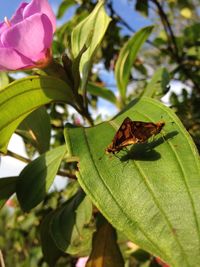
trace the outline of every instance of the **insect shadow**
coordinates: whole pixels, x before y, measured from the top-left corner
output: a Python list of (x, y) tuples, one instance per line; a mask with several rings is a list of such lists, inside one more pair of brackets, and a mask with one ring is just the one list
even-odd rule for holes
[(131, 160), (148, 161), (153, 161), (157, 160), (162, 157), (161, 156), (160, 153), (153, 149), (172, 138), (178, 134), (178, 131), (173, 131), (169, 133), (160, 137), (157, 139), (150, 142), (142, 143), (133, 145), (130, 150), (126, 150), (126, 154), (120, 157), (120, 161), (124, 162), (127, 161)]

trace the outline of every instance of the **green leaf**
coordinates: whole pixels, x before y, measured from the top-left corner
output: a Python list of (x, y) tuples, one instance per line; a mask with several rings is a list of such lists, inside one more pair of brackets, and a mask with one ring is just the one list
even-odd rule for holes
[(32, 144), (38, 151), (41, 154), (49, 150), (50, 140), (50, 130), (51, 132), (50, 118), (47, 112), (45, 107), (41, 107), (33, 112), (25, 118), (19, 126), (16, 132)]
[(87, 86), (87, 91), (91, 94), (95, 96), (101, 97), (102, 98), (114, 104), (116, 104), (117, 100), (113, 92), (110, 90), (104, 87), (99, 86), (93, 83), (88, 83)]
[(7, 74), (7, 73), (4, 72), (0, 72), (0, 90), (4, 87), (8, 85), (9, 83), (9, 78)]
[(10, 84), (2, 90), (0, 92), (0, 151), (6, 153), (9, 140), (11, 136), (17, 127), (23, 120), (27, 116), (34, 110), (41, 106), (54, 101), (57, 102), (64, 102), (73, 105), (74, 101), (73, 95), (71, 90), (65, 82), (59, 79), (47, 76), (43, 77), (34, 76), (18, 80)]
[(73, 0), (66, 0), (62, 2), (59, 7), (57, 15), (57, 19), (61, 19), (67, 10), (67, 9), (76, 4), (77, 3)]
[(148, 26), (148, 27), (143, 28), (136, 33), (128, 40), (122, 48), (119, 55), (118, 59), (116, 63), (115, 71), (115, 75), (117, 83), (118, 88), (123, 102), (125, 102), (126, 96), (126, 91), (129, 80), (131, 69), (138, 53), (138, 52), (151, 33), (153, 28), (152, 26)]
[(149, 14), (148, 10), (149, 6), (148, 5), (148, 0), (137, 0), (135, 5), (135, 9), (140, 12), (146, 16), (148, 16), (148, 12)]
[(187, 44), (196, 43), (196, 42), (200, 37), (200, 30), (199, 32), (200, 23), (198, 22), (199, 23), (195, 23), (187, 27), (185, 27), (183, 35), (184, 39), (186, 43)]
[(75, 59), (86, 44), (87, 48), (88, 46), (88, 57), (92, 57), (91, 56), (101, 41), (104, 35), (110, 21), (110, 19), (106, 13), (104, 7), (104, 1), (100, 0), (94, 9), (88, 17), (87, 17), (76, 26), (72, 32), (71, 40), (72, 48), (72, 52)]
[[(198, 266), (200, 261), (200, 189), (200, 171), (199, 156), (195, 146), (190, 136), (174, 113), (170, 109), (153, 99), (144, 97), (132, 103), (119, 115), (112, 121), (103, 123), (91, 128), (65, 128), (65, 135), (68, 149), (71, 155), (79, 157), (79, 170), (77, 174), (79, 183), (97, 207), (108, 220), (113, 225), (140, 247), (161, 258), (171, 266), (178, 267)], [(131, 146), (128, 151), (122, 151), (116, 156), (105, 155), (105, 148), (109, 145), (122, 122), (127, 116), (136, 121), (158, 122), (161, 118), (165, 121), (165, 126), (161, 133), (163, 136), (159, 135), (147, 143)]]
[(42, 250), (44, 256), (44, 260), (48, 263), (50, 267), (54, 267), (57, 261), (64, 253), (60, 250), (59, 250), (51, 236), (50, 231), (50, 224), (53, 212), (51, 212), (45, 217), (41, 224), (40, 229), (40, 234)]
[(47, 152), (36, 159), (30, 163), (24, 168), (20, 174), (19, 179), (17, 183), (17, 197), (21, 207), (24, 211), (28, 211), (33, 208), (37, 205), (43, 200), (52, 184), (54, 179), (56, 175), (61, 162), (66, 152), (66, 146), (61, 146)]
[(124, 261), (117, 243), (117, 238), (115, 229), (104, 219), (98, 227), (97, 232), (95, 232), (93, 239), (92, 251), (87, 262), (86, 267), (114, 267), (112, 266), (119, 267), (124, 267)]
[(166, 86), (168, 86), (170, 81), (170, 77), (168, 71), (167, 72), (166, 68), (159, 68), (154, 74), (150, 82), (149, 82), (144, 90), (143, 96), (145, 96), (155, 98), (157, 97), (158, 98), (162, 97), (168, 91), (169, 87)]
[(10, 197), (11, 195), (15, 193), (16, 188), (16, 184), (18, 177), (7, 177), (5, 178), (0, 178), (0, 208), (2, 208), (5, 203)]
[(106, 31), (111, 19), (109, 17), (106, 13), (104, 7), (104, 1), (100, 0), (91, 13), (91, 14), (82, 21), (76, 26), (72, 32), (71, 39), (71, 43), (72, 53), (74, 58), (78, 57), (85, 45), (87, 49), (82, 56), (80, 64), (80, 71), (82, 74), (82, 88), (84, 88), (86, 84), (91, 66), (92, 58), (96, 50), (100, 44)]
[(92, 236), (93, 232), (93, 228), (89, 227), (90, 222), (92, 214), (92, 204), (90, 200), (83, 192), (84, 191), (79, 191), (76, 195), (67, 201), (60, 209), (55, 212), (53, 217), (51, 220), (51, 233), (54, 240), (58, 248), (67, 253), (71, 254), (75, 254), (80, 253), (89, 249), (91, 244)]

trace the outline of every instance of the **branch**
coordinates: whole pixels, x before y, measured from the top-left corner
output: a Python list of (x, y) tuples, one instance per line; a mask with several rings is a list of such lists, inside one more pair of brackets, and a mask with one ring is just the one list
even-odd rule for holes
[(5, 264), (2, 252), (2, 250), (0, 250), (0, 267), (5, 267)]
[(71, 179), (77, 180), (77, 179), (76, 175), (73, 174), (67, 171), (63, 170), (60, 170), (56, 173), (59, 175), (63, 177), (67, 177)]
[[(183, 56), (179, 54), (178, 46), (177, 45), (175, 36), (170, 23), (167, 16), (162, 7), (158, 1), (159, 0), (150, 0), (151, 2), (155, 4), (158, 10), (158, 12), (160, 16), (160, 18), (163, 24), (163, 26), (168, 37), (168, 41), (170, 50), (170, 52), (173, 58), (179, 66), (179, 67), (188, 79), (190, 79), (193, 83), (198, 92), (200, 92), (200, 87), (197, 81), (195, 81), (193, 74), (184, 64), (183, 61)], [(171, 45), (171, 41), (173, 45), (172, 47)]]
[[(163, 21), (163, 26), (168, 37), (169, 47), (171, 48), (171, 52), (173, 53), (177, 60), (178, 61), (180, 60), (178, 47), (176, 41), (175, 36), (170, 23), (167, 16), (164, 11), (162, 7), (158, 1), (156, 0), (150, 0), (151, 2), (155, 4), (158, 10), (158, 12), (160, 16), (162, 23)], [(171, 47), (171, 40), (173, 44), (173, 47)], [(174, 51), (173, 49), (174, 47)]]
[(8, 149), (6, 156), (9, 156), (21, 161), (28, 164), (29, 163), (32, 161), (28, 158), (22, 156), (9, 150)]
[[(125, 26), (128, 30), (134, 33), (137, 31), (131, 27), (117, 12), (113, 7), (112, 2), (111, 0), (107, 5), (110, 10), (111, 14), (112, 15), (110, 15), (113, 19), (115, 15), (116, 17), (119, 21), (119, 23), (120, 23)], [(172, 50), (171, 46), (170, 48), (170, 45), (168, 49), (162, 48), (161, 48), (156, 45), (151, 41), (148, 38), (145, 42), (147, 43), (159, 51), (162, 52), (167, 55), (169, 54), (169, 49)]]
[[(120, 21), (118, 22), (125, 26), (128, 30), (134, 33), (137, 31), (131, 27), (117, 12), (113, 7), (112, 1), (110, 1), (107, 5), (110, 10), (111, 16), (113, 19), (114, 17), (114, 16)], [(154, 44), (154, 43), (147, 39), (146, 42), (147, 43), (154, 47), (155, 48), (161, 51), (163, 49), (161, 49)]]
[[(166, 14), (165, 13), (160, 3), (156, 0), (149, 0), (157, 7), (160, 18), (163, 24), (164, 29), (168, 38), (168, 48), (166, 49), (161, 48), (157, 47), (154, 43), (148, 40), (146, 40), (146, 42), (161, 52), (162, 52), (167, 55), (170, 53), (172, 57), (179, 66), (182, 71), (188, 79), (192, 81), (194, 85), (198, 92), (200, 92), (200, 86), (197, 81), (194, 80), (193, 74), (190, 69), (189, 70), (185, 64), (183, 64), (183, 59), (179, 52), (174, 32)], [(111, 16), (112, 17), (114, 18), (116, 16), (120, 23), (126, 27), (126, 28), (132, 32), (136, 32), (116, 11), (113, 7), (112, 2), (112, 0), (110, 0), (108, 4), (107, 5), (110, 10)]]
[[(28, 158), (22, 156), (9, 150), (8, 149), (6, 156), (9, 156), (21, 161), (28, 164), (29, 163), (32, 161)], [(63, 176), (64, 177), (68, 177), (68, 178), (77, 180), (77, 179), (76, 175), (75, 175), (70, 172), (63, 170), (58, 170), (57, 175)]]

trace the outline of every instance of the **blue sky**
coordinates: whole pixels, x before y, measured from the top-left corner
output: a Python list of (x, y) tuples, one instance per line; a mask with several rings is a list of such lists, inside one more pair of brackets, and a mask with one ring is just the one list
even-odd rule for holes
[[(132, 5), (128, 4), (128, 0), (114, 0), (114, 7), (121, 17), (128, 23), (136, 30), (143, 27), (151, 24), (151, 22), (143, 17), (138, 13), (134, 11), (134, 7)], [(1, 177), (17, 175), (21, 171), (24, 166), (23, 162), (16, 161), (15, 159), (8, 157), (3, 157), (1, 163)], [(0, 0), (0, 21), (3, 21), (6, 15), (9, 19), (22, 1), (20, 0)], [(20, 154), (26, 156), (23, 146), (22, 141), (19, 136), (13, 135), (9, 144), (9, 148), (10, 150)], [(113, 114), (117, 112), (114, 106), (103, 100), (99, 101), (99, 114), (106, 115)], [(112, 84), (115, 82), (113, 73), (107, 72), (104, 70), (100, 75), (102, 79), (107, 84)], [(57, 11), (58, 7), (62, 0), (49, 0), (51, 5), (55, 13)], [(65, 17), (62, 21), (68, 20), (72, 16), (73, 10), (71, 7), (66, 13)], [(132, 34), (129, 32), (123, 32), (126, 33)], [(31, 2), (27, 0), (26, 2)]]
[[(119, 14), (136, 30), (140, 28), (148, 25), (152, 23), (147, 19), (140, 15), (139, 13), (135, 12), (132, 3), (128, 3), (128, 0), (114, 0), (114, 7)], [(0, 0), (0, 21), (4, 21), (3, 20), (6, 15), (9, 19), (21, 2), (25, 2), (21, 0)], [(57, 9), (62, 0), (49, 0), (50, 3), (55, 13)], [(70, 15), (71, 17), (71, 12), (69, 12), (73, 10), (69, 10), (68, 14), (67, 12), (65, 18), (68, 19)], [(29, 1), (24, 1), (27, 2), (31, 2)]]
[[(14, 0), (0, 0), (0, 7), (1, 5), (0, 12), (0, 20), (2, 21), (6, 15), (9, 19), (11, 17), (14, 12), (21, 2), (29, 2), (31, 1)], [(49, 1), (54, 9), (55, 10), (62, 1), (63, 0), (51, 0)]]
[[(113, 6), (116, 11), (130, 26), (136, 30), (137, 30), (143, 27), (151, 24), (151, 21), (141, 15), (137, 12), (135, 12), (133, 4), (136, 1), (132, 1), (130, 2), (127, 0), (114, 0), (113, 2)], [(6, 15), (9, 19), (17, 8), (21, 2), (29, 2), (32, 0), (24, 0), (26, 1), (18, 0), (0, 0), (0, 21), (3, 21)], [(109, 83), (115, 86), (109, 89), (113, 90), (116, 90), (115, 85), (115, 83), (114, 74), (109, 72), (105, 70), (99, 72), (100, 77), (104, 81), (105, 85), (109, 87)], [(73, 8), (70, 8), (66, 13), (64, 17), (61, 21), (58, 22), (58, 26), (59, 25), (66, 21), (70, 19), (70, 18), (73, 14), (74, 10)], [(55, 13), (57, 13), (58, 8), (62, 0), (48, 0), (51, 5)], [(99, 100), (99, 106), (103, 108), (109, 108), (111, 111), (110, 106), (110, 105), (112, 105), (105, 101), (101, 100), (100, 102)], [(132, 33), (126, 29), (123, 29), (123, 34), (127, 34), (132, 35)], [(113, 112), (115, 111), (114, 107), (112, 107)]]

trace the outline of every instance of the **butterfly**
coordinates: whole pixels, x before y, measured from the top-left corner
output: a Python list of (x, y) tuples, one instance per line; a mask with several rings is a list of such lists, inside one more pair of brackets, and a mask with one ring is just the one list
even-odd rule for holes
[(110, 145), (105, 150), (107, 154), (110, 153), (114, 154), (117, 153), (125, 147), (129, 145), (135, 144), (142, 143), (146, 142), (150, 137), (156, 135), (160, 133), (165, 124), (165, 122), (159, 122), (155, 123), (151, 122), (133, 121), (128, 117), (126, 118), (125, 118), (120, 127), (116, 133)]

